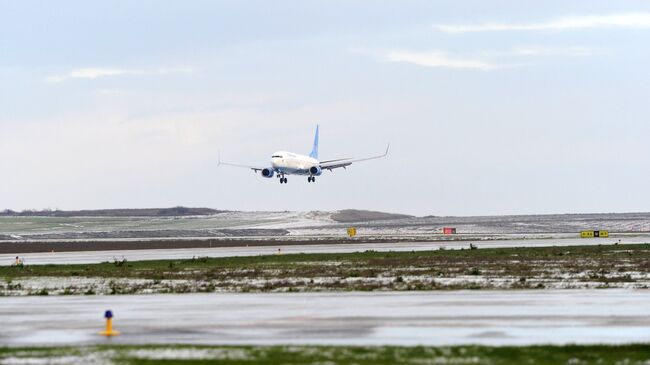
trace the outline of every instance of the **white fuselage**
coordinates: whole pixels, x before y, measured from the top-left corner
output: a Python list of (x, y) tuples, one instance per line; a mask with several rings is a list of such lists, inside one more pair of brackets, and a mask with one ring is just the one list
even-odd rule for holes
[(319, 166), (319, 161), (311, 157), (307, 156), (284, 151), (278, 151), (273, 154), (271, 158), (271, 165), (275, 171), (281, 174), (311, 175), (309, 169), (314, 166)]

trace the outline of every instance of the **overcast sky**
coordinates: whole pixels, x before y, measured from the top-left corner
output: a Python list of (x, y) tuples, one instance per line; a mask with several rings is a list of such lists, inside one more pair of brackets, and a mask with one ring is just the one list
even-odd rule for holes
[[(646, 1), (267, 1), (0, 1), (0, 209), (162, 207), (179, 205), (244, 210), (328, 210), (358, 208), (426, 215), (479, 215), (498, 214), (649, 211), (650, 203), (650, 2)], [(226, 161), (265, 166), (274, 150), (309, 153), (316, 123), (321, 125), (320, 158), (327, 159), (378, 154), (391, 142), (389, 158), (357, 164), (346, 170), (325, 173), (310, 185), (305, 177), (290, 176), (287, 186), (244, 169), (217, 167), (218, 150)]]

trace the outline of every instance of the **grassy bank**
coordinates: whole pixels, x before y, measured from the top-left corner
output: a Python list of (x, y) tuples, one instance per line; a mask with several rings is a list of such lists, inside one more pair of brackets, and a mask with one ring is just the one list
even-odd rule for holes
[(0, 363), (38, 364), (48, 363), (85, 364), (91, 363), (114, 364), (205, 364), (209, 363), (228, 364), (355, 364), (363, 365), (398, 364), (474, 364), (511, 365), (532, 364), (540, 365), (577, 364), (583, 365), (594, 364), (604, 365), (613, 364), (641, 365), (650, 362), (650, 345), (634, 345), (612, 346), (593, 345), (589, 346), (543, 346), (507, 347), (462, 346), (433, 348), (429, 347), (341, 347), (319, 346), (276, 346), (266, 347), (244, 346), (161, 346), (105, 346), (50, 348), (0, 348)]
[[(626, 245), (483, 249), (443, 250), (416, 252), (366, 252), (338, 254), (303, 254), (217, 258), (195, 258), (184, 260), (166, 260), (133, 262), (117, 261), (98, 264), (64, 265), (39, 265), (20, 267), (0, 267), (0, 277), (4, 278), (0, 290), (5, 295), (30, 294), (120, 294), (158, 292), (265, 291), (367, 290), (499, 289), (570, 288), (605, 288), (609, 287), (646, 288), (650, 286), (650, 244)], [(34, 282), (34, 288), (26, 288)]]

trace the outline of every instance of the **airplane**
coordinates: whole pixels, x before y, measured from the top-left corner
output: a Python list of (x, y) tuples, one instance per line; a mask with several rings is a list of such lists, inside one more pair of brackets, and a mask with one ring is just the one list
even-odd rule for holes
[(389, 151), (390, 144), (388, 144), (384, 153), (380, 155), (373, 156), (356, 159), (352, 158), (344, 158), (320, 161), (318, 157), (319, 135), (319, 127), (317, 124), (312, 150), (308, 156), (284, 151), (278, 151), (272, 154), (270, 161), (270, 167), (261, 167), (237, 164), (222, 161), (219, 153), (219, 158), (218, 165), (222, 165), (246, 168), (253, 170), (256, 173), (260, 172), (262, 177), (267, 178), (271, 178), (275, 175), (279, 180), (281, 184), (287, 184), (287, 179), (286, 175), (302, 175), (307, 177), (307, 182), (315, 182), (316, 176), (320, 176), (325, 169), (331, 171), (338, 168), (345, 168), (357, 162), (379, 159), (387, 156)]

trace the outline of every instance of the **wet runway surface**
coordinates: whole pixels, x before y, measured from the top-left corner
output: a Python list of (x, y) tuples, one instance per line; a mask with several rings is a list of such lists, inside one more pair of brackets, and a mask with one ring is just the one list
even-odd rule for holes
[[(186, 294), (111, 296), (9, 297), (0, 300), (0, 317), (3, 323), (0, 335), (0, 344), (12, 346), (115, 343), (126, 344), (168, 343), (219, 344), (271, 344), (432, 345), (473, 344), (501, 345), (505, 344), (632, 343), (650, 342), (650, 291), (612, 290), (571, 290), (553, 291), (526, 291), (385, 292), (238, 294)], [(114, 327), (123, 334), (113, 338), (105, 338), (97, 334), (103, 329), (103, 314), (108, 308), (114, 311)]]
[[(643, 243), (650, 242), (650, 237), (641, 235), (639, 236), (625, 236), (618, 238), (594, 238), (590, 239), (570, 238), (526, 239), (458, 241), (412, 242), (378, 243), (365, 243), (285, 245), (269, 246), (229, 247), (173, 249), (91, 251), (33, 253), (19, 254), (26, 264), (72, 264), (108, 262), (125, 259), (129, 261), (171, 259), (183, 259), (195, 257), (218, 257), (249, 256), (298, 253), (339, 253), (360, 252), (368, 250), (383, 251), (413, 251), (436, 250), (442, 247), (449, 249), (469, 248), (470, 241), (480, 248), (555, 246), (586, 245), (611, 244), (619, 241), (624, 244), (629, 243)], [(0, 266), (13, 265), (16, 254), (0, 254)]]

